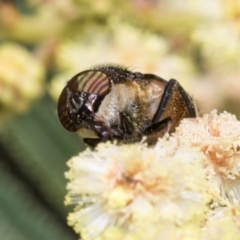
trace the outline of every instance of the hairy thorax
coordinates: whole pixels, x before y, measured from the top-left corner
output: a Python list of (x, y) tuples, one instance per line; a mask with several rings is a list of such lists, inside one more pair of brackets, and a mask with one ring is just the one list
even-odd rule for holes
[(127, 143), (129, 138), (132, 138), (128, 141), (135, 141), (137, 137), (138, 139), (144, 130), (149, 124), (155, 113), (161, 99), (162, 91), (161, 89), (156, 89), (156, 87), (151, 84), (139, 84), (133, 81), (126, 81), (126, 82), (113, 85), (111, 92), (106, 96), (102, 102), (100, 107), (95, 115), (96, 120), (100, 120), (106, 123), (106, 125), (110, 128), (114, 127), (114, 134), (121, 135), (120, 117), (120, 113), (124, 114), (129, 120), (133, 125), (133, 134), (125, 135), (124, 137)]

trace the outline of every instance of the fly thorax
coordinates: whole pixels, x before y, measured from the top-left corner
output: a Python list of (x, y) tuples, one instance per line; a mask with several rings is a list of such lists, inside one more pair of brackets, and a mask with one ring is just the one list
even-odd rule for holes
[(142, 98), (142, 91), (140, 87), (136, 82), (130, 81), (126, 81), (126, 82), (113, 85), (110, 93), (105, 97), (100, 106), (96, 115), (97, 117), (101, 119), (105, 122), (108, 127), (113, 126), (120, 125), (119, 113), (123, 113), (127, 117), (136, 122), (139, 118), (139, 114), (141, 114), (143, 109)]

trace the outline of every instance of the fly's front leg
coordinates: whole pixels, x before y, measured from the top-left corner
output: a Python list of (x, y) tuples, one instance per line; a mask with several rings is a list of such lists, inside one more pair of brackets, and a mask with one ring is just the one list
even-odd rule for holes
[(93, 129), (97, 135), (101, 140), (101, 141), (106, 142), (104, 141), (112, 140), (113, 137), (109, 128), (104, 125), (99, 124), (95, 124), (93, 127)]
[(88, 123), (90, 127), (95, 133), (98, 137), (99, 138), (93, 139), (88, 138), (84, 139), (85, 142), (90, 145), (96, 145), (101, 142), (105, 142), (109, 140), (113, 140), (113, 136), (111, 131), (109, 127), (106, 126), (103, 122), (99, 121), (98, 122), (92, 121), (88, 121)]
[(94, 148), (101, 142), (111, 141), (114, 139), (118, 140), (126, 138), (126, 137), (131, 135), (134, 129), (132, 124), (128, 118), (124, 113), (120, 112), (119, 115), (119, 133), (117, 134), (112, 133), (111, 129), (104, 124), (103, 122), (99, 121), (95, 121), (89, 120), (88, 123), (91, 128), (95, 133), (98, 137), (99, 138), (87, 138), (83, 139), (85, 143)]
[(94, 139), (96, 138), (84, 138), (83, 140), (85, 144), (86, 144), (92, 148), (94, 148), (102, 141), (98, 138)]

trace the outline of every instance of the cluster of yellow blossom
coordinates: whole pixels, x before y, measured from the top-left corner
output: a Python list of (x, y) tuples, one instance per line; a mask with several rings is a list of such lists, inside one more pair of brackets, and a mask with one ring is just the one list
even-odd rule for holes
[(179, 239), (190, 240), (217, 240), (240, 239), (240, 210), (239, 206), (240, 194), (240, 184), (239, 180), (240, 174), (240, 122), (232, 115), (225, 112), (218, 115), (216, 111), (194, 119), (184, 119), (172, 136), (166, 136), (158, 141), (154, 147), (150, 148), (144, 142), (120, 146), (113, 143), (99, 144), (94, 152), (90, 148), (69, 160), (68, 165), (71, 169), (66, 173), (66, 177), (69, 181), (67, 188), (66, 204), (76, 204), (77, 206), (73, 213), (69, 214), (68, 222), (83, 239), (108, 240), (112, 239), (139, 240), (153, 240), (157, 239), (174, 240)]
[(239, 27), (235, 23), (229, 22), (223, 22), (225, 23), (219, 22), (221, 23), (214, 23), (210, 25), (201, 25), (193, 32), (192, 37), (193, 42), (200, 44), (201, 48), (202, 55), (206, 62), (208, 67), (217, 71), (217, 70), (221, 72), (237, 69), (239, 68), (240, 62), (238, 57), (240, 52), (239, 39), (240, 38), (239, 31)]
[[(167, 80), (171, 78), (177, 79), (186, 90), (194, 95), (203, 112), (209, 112), (213, 107), (221, 110), (226, 109), (235, 112), (239, 117), (238, 102), (240, 98), (238, 92), (240, 84), (240, 63), (239, 59), (240, 45), (239, 5), (238, 0), (190, 1), (177, 2), (172, 0), (167, 1), (159, 0), (152, 1), (142, 0), (137, 0), (121, 3), (118, 8), (123, 11), (111, 11), (115, 7), (110, 0), (103, 0), (98, 3), (92, 1), (78, 0), (73, 3), (78, 11), (76, 15), (80, 18), (79, 27), (76, 32), (76, 27), (70, 28), (74, 33), (69, 37), (61, 39), (56, 46), (56, 52), (55, 59), (58, 72), (53, 78), (49, 87), (51, 96), (57, 101), (64, 80), (68, 81), (74, 75), (96, 64), (107, 63), (118, 63), (131, 68), (136, 66), (138, 71), (156, 74)], [(104, 21), (104, 24), (93, 24), (93, 19), (86, 18), (84, 24), (80, 24), (86, 16), (96, 16)]]
[(27, 109), (34, 99), (35, 100), (42, 93), (45, 74), (44, 67), (42, 63), (22, 46), (14, 43), (5, 43), (0, 46), (0, 102), (1, 108), (0, 113), (1, 117), (7, 115), (7, 116), (16, 113), (21, 112)]

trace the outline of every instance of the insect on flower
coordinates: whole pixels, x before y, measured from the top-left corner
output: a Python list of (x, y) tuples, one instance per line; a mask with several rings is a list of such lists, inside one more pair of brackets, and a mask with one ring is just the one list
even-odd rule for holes
[(61, 123), (66, 130), (73, 132), (78, 132), (82, 136), (85, 143), (94, 148), (98, 143), (110, 140), (116, 140), (121, 143), (130, 143), (140, 141), (146, 135), (146, 140), (149, 145), (155, 144), (158, 138), (163, 136), (164, 134), (173, 132), (183, 118), (189, 118), (196, 117), (196, 109), (192, 99), (175, 79), (171, 79), (167, 81), (153, 74), (145, 74), (138, 72), (132, 72), (125, 68), (115, 65), (102, 65), (76, 74), (67, 84), (62, 91), (58, 103), (58, 115)]

